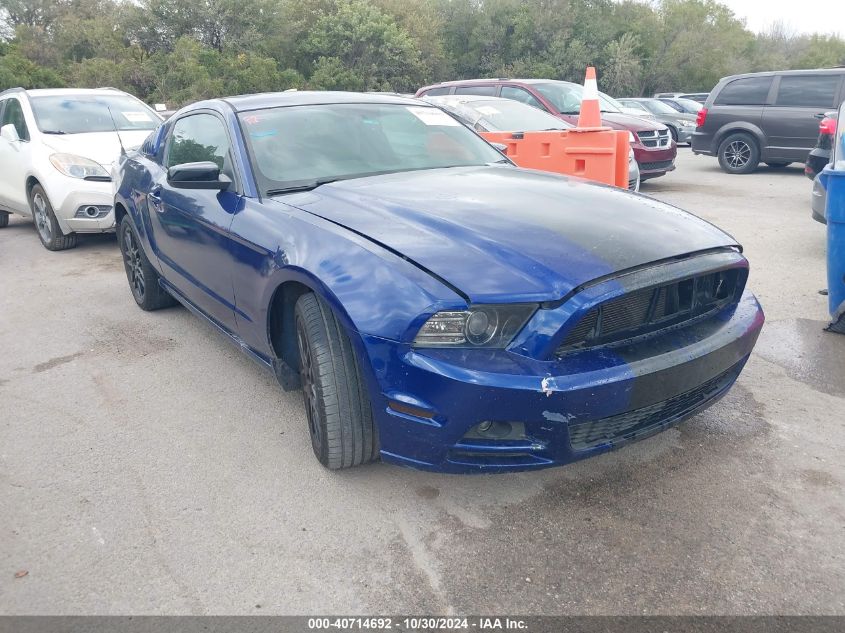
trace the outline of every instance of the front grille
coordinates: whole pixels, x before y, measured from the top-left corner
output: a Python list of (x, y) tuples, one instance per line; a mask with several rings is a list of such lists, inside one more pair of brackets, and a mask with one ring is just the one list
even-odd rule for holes
[(678, 326), (712, 313), (731, 302), (741, 292), (744, 279), (737, 268), (711, 273), (634, 291), (600, 304), (590, 309), (570, 330), (557, 350), (558, 356), (589, 347), (611, 344)]
[(667, 160), (663, 161), (647, 162), (639, 164), (641, 171), (645, 171), (662, 170), (668, 169), (672, 166), (673, 162), (672, 160)]
[(644, 435), (693, 412), (723, 392), (737, 377), (742, 366), (742, 361), (725, 372), (686, 392), (657, 403), (621, 414), (597, 420), (573, 424), (569, 426), (570, 443), (574, 450), (583, 450), (606, 443), (637, 438)]
[(663, 130), (653, 130), (639, 131), (636, 133), (641, 143), (646, 147), (654, 149), (661, 148), (668, 148), (671, 144), (671, 134), (668, 128)]

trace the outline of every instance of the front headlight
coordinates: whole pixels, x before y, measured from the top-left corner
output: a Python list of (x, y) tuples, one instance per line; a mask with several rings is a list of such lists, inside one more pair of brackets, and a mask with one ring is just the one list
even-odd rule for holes
[(682, 127), (695, 127), (695, 122), (685, 120), (680, 123)]
[(425, 322), (419, 331), (413, 343), (414, 347), (459, 347), (502, 348), (508, 345), (536, 310), (537, 305), (489, 305), (473, 307), (464, 311), (444, 311), (436, 313)]
[(629, 131), (629, 143), (635, 143), (637, 140), (637, 138), (633, 132)]
[(51, 163), (58, 171), (67, 176), (82, 179), (110, 179), (109, 173), (103, 166), (96, 162), (87, 158), (77, 155), (62, 153), (51, 154), (49, 159)]

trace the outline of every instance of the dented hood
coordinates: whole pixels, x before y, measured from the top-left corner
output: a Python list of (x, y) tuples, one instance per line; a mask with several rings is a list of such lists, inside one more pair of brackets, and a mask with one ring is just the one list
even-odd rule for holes
[(342, 181), (322, 186), (310, 192), (285, 196), (284, 202), (345, 227), (404, 256), (444, 280), (477, 303), (556, 300), (593, 279), (654, 262), (716, 248), (737, 246), (735, 240), (714, 226), (677, 208), (622, 190), (550, 174), (501, 166), (488, 166), (416, 171)]

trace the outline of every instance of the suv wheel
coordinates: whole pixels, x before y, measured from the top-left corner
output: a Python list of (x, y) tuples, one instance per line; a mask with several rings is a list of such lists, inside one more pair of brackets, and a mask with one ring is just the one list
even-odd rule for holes
[(30, 206), (38, 235), (44, 247), (51, 251), (58, 251), (72, 248), (77, 245), (77, 236), (74, 232), (67, 235), (63, 234), (46, 193), (40, 184), (36, 184), (31, 189), (29, 198)]
[(726, 172), (732, 174), (748, 174), (755, 170), (759, 163), (760, 151), (755, 138), (746, 133), (735, 133), (727, 136), (721, 143), (718, 150), (718, 157), (721, 168)]

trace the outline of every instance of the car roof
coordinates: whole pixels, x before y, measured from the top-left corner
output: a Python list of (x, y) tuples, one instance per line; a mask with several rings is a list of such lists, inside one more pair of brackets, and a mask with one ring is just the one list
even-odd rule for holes
[(422, 101), (437, 103), (461, 103), (459, 104), (478, 102), (515, 102), (511, 99), (492, 96), (476, 95), (456, 95), (427, 95), (422, 97)]
[[(344, 103), (372, 103), (412, 105), (426, 105), (418, 99), (386, 94), (333, 91), (286, 91), (284, 92), (264, 93), (234, 96), (212, 101), (221, 101), (229, 104), (234, 110), (238, 112), (277, 107), (304, 105), (343, 104)], [(208, 102), (201, 102), (193, 105), (198, 106)]]
[(500, 78), (488, 78), (457, 80), (437, 83), (425, 87), (426, 89), (434, 87), (447, 86), (454, 86), (503, 82), (519, 83), (529, 85), (555, 83), (576, 85), (580, 85), (573, 82), (549, 79), (538, 79)]
[[(725, 81), (740, 78), (763, 76), (798, 75), (834, 74), (841, 74), (845, 73), (845, 68), (841, 67), (833, 67), (831, 68), (823, 68), (800, 70), (792, 70), (770, 71), (737, 74), (724, 77), (721, 81)], [(707, 94), (705, 93), (683, 93), (686, 94)]]
[(105, 93), (128, 94), (115, 88), (106, 87), (102, 88), (85, 89), (83, 88), (62, 88), (40, 89), (30, 89), (14, 88), (7, 90), (0, 94), (15, 92), (22, 92), (32, 97), (47, 96), (78, 96), (101, 95)]

